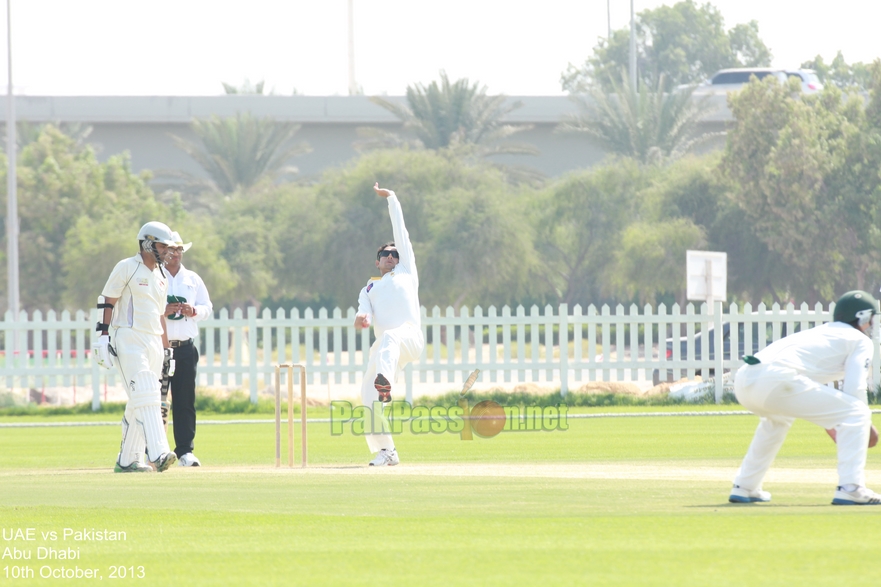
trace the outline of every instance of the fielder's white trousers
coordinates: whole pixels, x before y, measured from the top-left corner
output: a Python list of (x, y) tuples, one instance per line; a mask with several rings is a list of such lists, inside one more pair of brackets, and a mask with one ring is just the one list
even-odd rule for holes
[(740, 404), (760, 417), (760, 422), (734, 483), (745, 489), (752, 490), (761, 489), (763, 479), (784, 441), (789, 429), (796, 418), (804, 419), (826, 429), (836, 428), (837, 441), (839, 485), (850, 484), (865, 485), (865, 466), (871, 421), (871, 413), (867, 405), (858, 399), (804, 377), (791, 369), (771, 364), (744, 365), (737, 372), (735, 382), (735, 394)]
[[(414, 361), (420, 357), (424, 348), (424, 338), (420, 327), (411, 323), (406, 323), (399, 327), (385, 331), (382, 336), (375, 341), (370, 350), (370, 356), (362, 383), (361, 395), (363, 404), (371, 409), (378, 400), (378, 393), (375, 388), (374, 383), (377, 374), (381, 372), (392, 385), (392, 400), (403, 400), (405, 394), (396, 387), (397, 374), (410, 362)], [(369, 450), (374, 453), (382, 449), (395, 449), (395, 444), (389, 431), (387, 419), (383, 416), (374, 420), (382, 425), (383, 432), (365, 435)]]
[(154, 461), (170, 450), (164, 427), (162, 423), (160, 407), (160, 381), (163, 357), (163, 351), (161, 337), (136, 331), (130, 328), (119, 328), (113, 332), (111, 342), (117, 353), (116, 359), (125, 386), (128, 399), (122, 425), (122, 443), (118, 463), (123, 466), (129, 465), (140, 457), (146, 446), (148, 460)]

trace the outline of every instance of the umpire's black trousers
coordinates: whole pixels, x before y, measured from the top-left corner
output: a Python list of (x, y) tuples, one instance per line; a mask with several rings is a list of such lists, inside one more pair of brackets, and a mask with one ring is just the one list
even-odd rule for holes
[(185, 454), (193, 452), (196, 427), (195, 393), (197, 366), (199, 358), (199, 353), (195, 344), (191, 340), (190, 343), (174, 348), (173, 357), (175, 361), (175, 374), (170, 379), (173, 428), (175, 443), (174, 453), (179, 457)]

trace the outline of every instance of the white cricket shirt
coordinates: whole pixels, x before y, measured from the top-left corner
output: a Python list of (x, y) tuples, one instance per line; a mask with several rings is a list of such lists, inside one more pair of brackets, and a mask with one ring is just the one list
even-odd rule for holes
[(375, 335), (379, 339), (384, 332), (409, 322), (418, 327), (422, 325), (418, 295), (418, 277), (413, 250), (405, 224), (401, 207), (396, 196), (393, 192), (387, 199), (393, 230), (395, 246), (399, 254), (399, 262), (393, 271), (387, 273), (380, 278), (372, 278), (359, 294), (358, 313), (370, 315)]
[(211, 317), (213, 313), (213, 306), (206, 287), (200, 276), (196, 273), (187, 269), (181, 264), (176, 276), (167, 271), (168, 281), (167, 302), (172, 303), (182, 301), (193, 306), (196, 314), (192, 317), (173, 314), (166, 317), (166, 326), (168, 339), (180, 341), (198, 337), (199, 328), (196, 322)]
[(874, 352), (874, 345), (872, 339), (848, 324), (840, 322), (830, 322), (805, 331), (792, 334), (774, 342), (755, 354), (762, 364), (771, 363), (791, 368), (811, 380), (824, 384), (844, 379), (843, 392), (852, 396), (865, 399), (865, 393), (868, 383), (868, 376)]
[(140, 254), (121, 261), (115, 266), (102, 291), (103, 296), (118, 299), (112, 313), (111, 326), (117, 328), (128, 328), (148, 334), (163, 335), (163, 330), (160, 319), (165, 310), (167, 281), (157, 265), (152, 271), (144, 264)]

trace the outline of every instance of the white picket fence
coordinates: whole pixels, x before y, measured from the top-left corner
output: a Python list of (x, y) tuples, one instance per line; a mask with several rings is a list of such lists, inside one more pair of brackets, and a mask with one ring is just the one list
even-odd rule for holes
[[(832, 308), (800, 306), (729, 306), (724, 314), (721, 302), (711, 314), (704, 303), (698, 309), (688, 303), (683, 314), (678, 305), (639, 308), (635, 305), (600, 308), (562, 305), (558, 307), (474, 308), (423, 310), (423, 327), (427, 344), (422, 357), (404, 370), (407, 399), (412, 401), (414, 386), (447, 384), (446, 391), (457, 389), (473, 369), (481, 369), (481, 383), (508, 387), (525, 382), (558, 386), (563, 393), (592, 381), (651, 381), (656, 369), (662, 380), (672, 373), (676, 379), (735, 369), (741, 364), (740, 349), (763, 348), (767, 343), (795, 330), (808, 328), (831, 319)], [(273, 384), (274, 365), (290, 361), (307, 365), (307, 385), (350, 384), (356, 397), (373, 332), (353, 329), (355, 309), (326, 311), (256, 311), (254, 307), (230, 313), (222, 308), (213, 319), (201, 322), (199, 386), (248, 389), (252, 401)], [(101, 370), (91, 356), (90, 345), (98, 313), (95, 309), (89, 313), (21, 313), (16, 321), (7, 311), (3, 325), (1, 381), (5, 380), (7, 389), (44, 389), (48, 387), (73, 387), (91, 391), (93, 408), (100, 405), (102, 388), (120, 384), (117, 372)], [(697, 340), (712, 332), (714, 349), (723, 348), (723, 323), (731, 323), (729, 344), (735, 353), (696, 354)], [(877, 347), (873, 373), (881, 369)], [(722, 396), (721, 378), (717, 378), (717, 400)], [(667, 339), (673, 339), (669, 358)]]

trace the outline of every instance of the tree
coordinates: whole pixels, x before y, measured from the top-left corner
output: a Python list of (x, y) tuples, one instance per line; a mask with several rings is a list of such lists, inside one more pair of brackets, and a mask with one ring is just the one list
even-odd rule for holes
[(408, 141), (395, 134), (372, 128), (359, 129), (360, 134), (366, 138), (355, 145), (360, 150), (408, 146), (436, 150), (461, 146), (478, 147), (478, 155), (482, 157), (501, 154), (536, 154), (537, 150), (530, 145), (500, 142), (517, 133), (530, 129), (531, 125), (511, 125), (503, 122), (504, 117), (523, 106), (521, 102), (508, 103), (504, 95), (488, 96), (486, 87), (464, 78), (451, 83), (446, 73), (440, 71), (440, 84), (434, 80), (427, 86), (420, 84), (408, 86), (406, 94), (406, 105), (377, 97), (370, 100), (392, 113), (403, 123), (404, 129), (415, 134), (417, 141)]
[[(23, 307), (29, 310), (91, 307), (95, 300), (86, 305), (78, 305), (85, 301), (67, 292), (66, 279), (73, 273), (63, 260), (68, 251), (67, 234), (82, 217), (98, 217), (125, 210), (129, 218), (135, 219), (141, 214), (158, 214), (160, 209), (146, 184), (147, 175), (138, 176), (131, 171), (128, 157), (123, 155), (112, 156), (106, 163), (99, 163), (91, 146), (82, 147), (51, 125), (46, 125), (35, 140), (26, 146), (19, 155), (17, 172), (20, 226), (20, 276)], [(94, 240), (104, 241), (104, 235), (91, 235)], [(97, 295), (93, 281), (90, 299)], [(105, 278), (112, 266), (104, 268)], [(132, 254), (136, 253), (136, 245), (132, 245)]]
[[(866, 108), (858, 95), (846, 96), (834, 86), (827, 87), (821, 95), (804, 99), (790, 87), (784, 87), (771, 80), (761, 82), (754, 80), (742, 91), (728, 98), (736, 123), (730, 133), (724, 160), (725, 168), (737, 186), (732, 196), (755, 228), (756, 235), (791, 267), (788, 283), (789, 290), (794, 296), (811, 301), (834, 299), (837, 292), (855, 288), (864, 289), (879, 269), (879, 234), (877, 228), (881, 191), (881, 129), (873, 124), (873, 101)], [(878, 90), (876, 85), (871, 92), (874, 100)]]
[(613, 292), (606, 285), (606, 277), (614, 272), (614, 253), (624, 230), (637, 216), (639, 191), (646, 185), (654, 170), (641, 170), (634, 160), (621, 159), (612, 161), (598, 168), (569, 175), (550, 186), (535, 199), (531, 216), (535, 219), (535, 246), (539, 261), (537, 282), (547, 284), (551, 295), (561, 302), (584, 305), (608, 298)]
[(869, 84), (869, 100), (867, 104), (857, 95), (851, 95), (845, 100), (843, 94), (831, 90), (821, 104), (837, 115), (831, 131), (837, 140), (827, 143), (829, 149), (835, 149), (835, 165), (826, 179), (830, 193), (837, 194), (831, 211), (841, 227), (836, 233), (842, 256), (843, 275), (839, 282), (839, 289), (855, 281), (858, 288), (876, 291), (881, 283), (881, 208), (881, 100), (881, 60), (877, 60), (868, 68)]
[[(92, 308), (101, 286), (115, 263), (122, 257), (120, 251), (137, 252), (136, 235), (141, 222), (171, 217), (170, 210), (159, 204), (146, 184), (149, 174), (133, 174), (127, 155), (114, 155), (101, 164), (90, 146), (83, 146), (51, 125), (45, 125), (31, 142), (22, 149), (17, 160), (17, 176), (20, 228), (20, 282), (22, 293), (22, 306), (26, 311)], [(83, 219), (106, 219), (101, 230), (84, 235), (82, 241), (71, 237)], [(127, 247), (120, 247), (117, 240), (125, 230), (131, 230)], [(5, 197), (6, 158), (2, 164), (2, 189)], [(87, 241), (89, 256), (83, 259), (84, 250), (80, 245)], [(6, 289), (6, 276), (4, 272), (1, 282)]]
[(781, 302), (789, 301), (779, 296), (786, 290), (786, 280), (789, 270), (785, 262), (756, 236), (753, 226), (744, 213), (732, 200), (730, 195), (734, 188), (730, 179), (720, 169), (722, 157), (721, 151), (701, 156), (688, 156), (674, 162), (662, 169), (653, 179), (650, 186), (640, 193), (639, 198), (642, 204), (642, 217), (656, 222), (665, 223), (678, 219), (686, 219), (702, 230), (707, 250), (728, 252), (728, 291), (730, 300)]
[(262, 80), (252, 85), (249, 79), (246, 78), (241, 86), (236, 86), (221, 81), (225, 95), (234, 95), (238, 94), (249, 95), (264, 95), (265, 80)]
[(316, 287), (316, 274), (322, 271), (336, 271), (323, 261), (328, 229), (332, 217), (327, 214), (327, 203), (319, 201), (314, 187), (288, 183), (279, 185), (261, 184), (246, 194), (235, 194), (223, 203), (216, 220), (220, 253), (229, 266), (234, 277), (227, 298), (231, 305), (259, 305), (293, 301), (302, 302), (324, 301), (329, 297), (320, 287)]
[(133, 208), (112, 211), (102, 216), (81, 216), (66, 234), (63, 258), (65, 273), (63, 283), (63, 307), (88, 309), (94, 304), (94, 300), (114, 265), (125, 256), (134, 255), (138, 252), (136, 237), (139, 229), (145, 222), (159, 218), (181, 234), (185, 240), (194, 242), (194, 246), (186, 254), (185, 263), (187, 267), (198, 272), (206, 284), (215, 307), (220, 308), (230, 303), (230, 293), (240, 277), (231, 271), (227, 262), (221, 256), (222, 243), (211, 222), (203, 218), (197, 220), (179, 210), (168, 210), (153, 202), (146, 205), (140, 210)]
[[(771, 65), (772, 57), (770, 50), (759, 37), (758, 23), (755, 19), (745, 24), (738, 24), (728, 32), (731, 53), (733, 58), (732, 65), (726, 67), (766, 67)], [(691, 84), (715, 72), (706, 73), (701, 70), (701, 77), (692, 79)]]
[(587, 96), (573, 96), (579, 107), (580, 113), (566, 118), (557, 129), (562, 132), (582, 132), (595, 139), (606, 149), (614, 153), (634, 158), (642, 163), (659, 163), (682, 156), (699, 141), (703, 141), (714, 135), (698, 136), (696, 131), (699, 120), (708, 110), (707, 100), (692, 100), (693, 87), (673, 92), (663, 92), (664, 80), (663, 74), (651, 90), (642, 82), (637, 90), (625, 70), (620, 70), (618, 80), (611, 81), (611, 95), (598, 86), (592, 88)]
[[(91, 134), (93, 130), (92, 126), (76, 122), (71, 123), (61, 122), (56, 122), (51, 125), (57, 130), (73, 139), (76, 146), (82, 149), (86, 144), (86, 140)], [(29, 144), (38, 140), (47, 124), (38, 124), (25, 121), (21, 121), (17, 123), (17, 130), (16, 141), (20, 150)]]
[[(721, 12), (709, 3), (698, 5), (692, 0), (683, 0), (671, 6), (663, 6), (638, 13), (636, 21), (637, 50), (640, 80), (651, 88), (657, 86), (662, 74), (665, 79), (664, 90), (669, 90), (681, 84), (696, 84), (721, 68), (764, 66), (770, 65), (771, 53), (759, 37), (757, 23), (739, 24), (726, 33)], [(614, 31), (609, 39), (601, 39), (592, 56), (579, 68), (571, 64), (561, 76), (562, 89), (575, 94), (583, 93), (598, 85), (610, 90), (609, 80), (617, 80), (618, 72), (629, 65), (629, 28)]]
[(528, 294), (527, 280), (535, 259), (530, 228), (525, 214), (517, 213), (520, 206), (517, 200), (511, 197), (504, 179), (498, 174), (489, 174), (480, 185), (454, 186), (437, 201), (437, 205), (430, 206), (428, 221), (430, 238), (424, 245), (424, 255), (430, 270), (422, 273), (420, 278), (429, 294), (426, 299), (437, 304), (448, 304), (457, 309), (463, 304), (485, 306), (494, 301), (501, 303), (513, 301), (518, 293)]
[(834, 85), (842, 89), (855, 88), (866, 92), (872, 85), (871, 64), (859, 62), (847, 64), (840, 50), (830, 64), (826, 64), (821, 56), (817, 55), (813, 60), (803, 62), (800, 67), (804, 69), (811, 69), (816, 72), (821, 82), (826, 85)]
[(229, 221), (230, 217), (226, 217), (227, 222), (219, 223), (218, 228), (221, 240), (224, 244), (222, 252), (225, 259), (232, 269), (235, 279), (230, 297), (232, 305), (250, 305), (259, 306), (259, 300), (268, 296), (276, 282), (275, 269), (282, 254), (277, 245), (272, 232), (268, 230), (263, 218), (253, 215), (244, 215)]
[(474, 164), (464, 161), (448, 151), (375, 150), (343, 168), (327, 171), (318, 184), (316, 204), (329, 225), (319, 247), (320, 259), (309, 258), (312, 266), (331, 267), (331, 271), (313, 271), (310, 275), (311, 291), (345, 308), (356, 303), (358, 291), (375, 272), (374, 257), (377, 246), (391, 239), (391, 228), (386, 205), (378, 200), (372, 188), (375, 181), (396, 191), (400, 196), (420, 275), (420, 299), (423, 305), (480, 304), (484, 306), (509, 302), (527, 294), (531, 285), (526, 277), (533, 261), (531, 233), (517, 195), (501, 173), (485, 163)]
[[(17, 171), (20, 224), (20, 272), (23, 308), (27, 310), (75, 310), (92, 308), (103, 284), (115, 264), (123, 257), (138, 253), (136, 235), (141, 225), (152, 220), (161, 220), (195, 241), (197, 245), (188, 256), (188, 263), (199, 271), (209, 288), (223, 299), (227, 283), (231, 278), (228, 268), (219, 256), (217, 242), (210, 220), (190, 218), (184, 211), (179, 198), (173, 195), (167, 204), (158, 201), (148, 186), (149, 173), (134, 174), (127, 154), (114, 155), (99, 163), (91, 146), (78, 143), (77, 139), (66, 135), (52, 125), (45, 125), (20, 152)], [(5, 176), (6, 165), (3, 157), (1, 175)], [(5, 290), (6, 278), (5, 272), (0, 279)]]
[[(270, 90), (268, 93), (264, 94), (265, 83), (264, 79), (253, 85), (247, 77), (239, 87), (225, 82), (221, 82), (225, 95), (275, 95), (274, 89)], [(292, 95), (298, 95), (298, 91), (295, 87), (292, 92)]]
[(618, 295), (627, 298), (636, 298), (641, 303), (655, 303), (659, 295), (666, 293), (673, 294), (681, 304), (685, 303), (686, 264), (686, 251), (690, 249), (701, 249), (707, 244), (704, 231), (687, 218), (677, 218), (662, 222), (635, 222), (624, 229), (614, 255), (615, 263), (614, 270), (608, 276)]
[(294, 157), (310, 152), (311, 148), (305, 143), (290, 143), (302, 125), (279, 122), (269, 118), (258, 118), (246, 112), (227, 118), (214, 116), (206, 120), (195, 119), (190, 126), (199, 140), (195, 141), (172, 135), (175, 145), (196, 161), (209, 174), (207, 179), (196, 178), (183, 172), (165, 172), (164, 175), (186, 180), (185, 188), (191, 192), (206, 191), (216, 194), (229, 194), (238, 190), (247, 190), (262, 181), (273, 181), (298, 171), (287, 163)]

